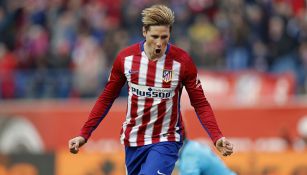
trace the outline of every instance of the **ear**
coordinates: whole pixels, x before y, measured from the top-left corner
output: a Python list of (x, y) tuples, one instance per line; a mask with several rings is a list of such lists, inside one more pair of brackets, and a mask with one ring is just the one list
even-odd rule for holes
[(146, 38), (146, 34), (147, 32), (144, 26), (142, 28), (144, 38), (145, 36)]

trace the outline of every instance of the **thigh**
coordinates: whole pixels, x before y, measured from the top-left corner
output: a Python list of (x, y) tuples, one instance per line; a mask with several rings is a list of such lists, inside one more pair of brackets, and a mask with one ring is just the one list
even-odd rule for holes
[(142, 166), (139, 175), (171, 175), (172, 172), (174, 168), (176, 162), (178, 158), (178, 152), (182, 144), (177, 142), (162, 142), (156, 144), (152, 146), (148, 153), (145, 163)]
[(142, 165), (146, 160), (148, 153), (150, 149), (150, 145), (146, 146), (136, 147), (126, 147), (125, 150), (125, 162), (128, 175), (137, 175), (141, 169)]

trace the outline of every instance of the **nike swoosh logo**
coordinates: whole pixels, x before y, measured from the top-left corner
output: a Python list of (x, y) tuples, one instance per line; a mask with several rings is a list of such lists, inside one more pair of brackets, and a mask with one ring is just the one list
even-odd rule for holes
[(167, 175), (165, 174), (160, 172), (160, 170), (159, 170), (156, 172), (160, 175)]

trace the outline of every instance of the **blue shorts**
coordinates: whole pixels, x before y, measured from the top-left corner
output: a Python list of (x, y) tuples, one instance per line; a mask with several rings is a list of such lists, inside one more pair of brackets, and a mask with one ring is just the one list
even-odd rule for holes
[(178, 153), (180, 148), (181, 148), (182, 144), (181, 142), (162, 142), (153, 144), (137, 147), (125, 147), (126, 157), (126, 166), (128, 175), (171, 175), (178, 157)]

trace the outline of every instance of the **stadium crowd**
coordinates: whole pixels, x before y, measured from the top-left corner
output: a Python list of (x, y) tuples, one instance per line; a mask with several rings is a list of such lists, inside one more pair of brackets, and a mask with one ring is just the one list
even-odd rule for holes
[(143, 40), (140, 31), (141, 27), (140, 12), (144, 7), (157, 3), (166, 4), (175, 11), (176, 17), (171, 39), (172, 42), (189, 52), (197, 66), (206, 70), (221, 71), (236, 71), (249, 70), (272, 73), (292, 72), (296, 79), (297, 85), (296, 94), (307, 94), (307, 18), (306, 1), (302, 0), (206, 0), (171, 0), (167, 1), (159, 0), (1, 0), (0, 8), (0, 99), (90, 97), (98, 96), (108, 77), (109, 71), (118, 50), (130, 44)]

